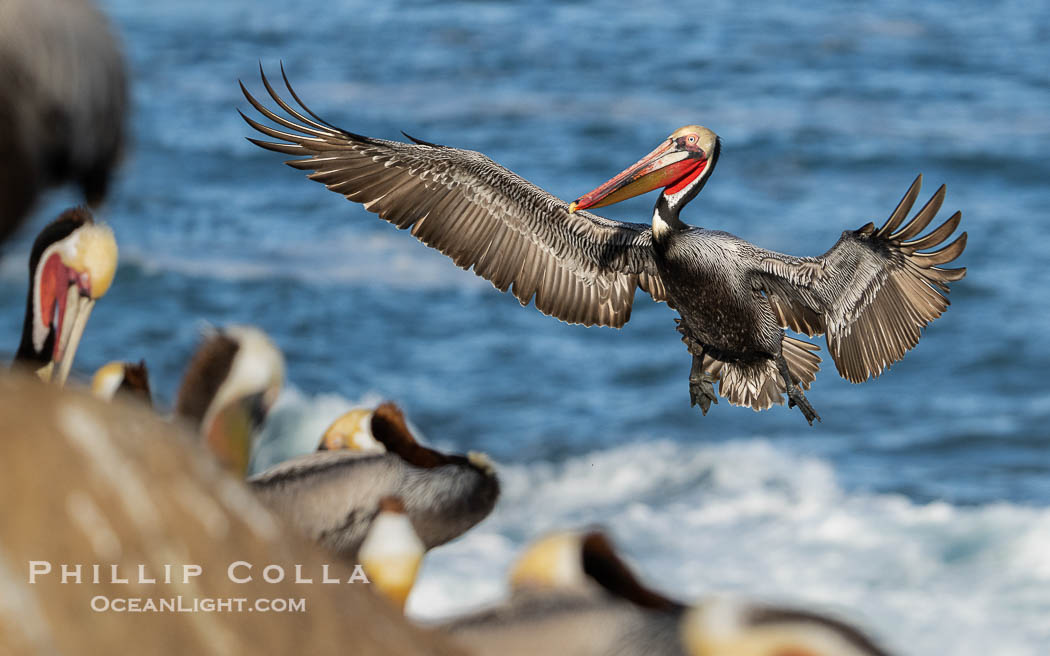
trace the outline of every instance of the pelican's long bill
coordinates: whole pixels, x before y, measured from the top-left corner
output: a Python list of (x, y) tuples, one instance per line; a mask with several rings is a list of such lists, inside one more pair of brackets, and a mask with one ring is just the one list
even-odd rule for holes
[(671, 193), (678, 187), (692, 181), (703, 172), (708, 163), (708, 154), (697, 146), (698, 136), (689, 131), (694, 128), (701, 129), (696, 126), (688, 126), (677, 131), (654, 150), (630, 167), (597, 188), (581, 197), (569, 205), (569, 213), (584, 209), (603, 207), (663, 187)]
[(74, 358), (89, 317), (95, 304), (95, 299), (80, 294), (80, 290), (72, 285), (68, 290), (61, 332), (55, 346), (55, 362), (58, 369), (52, 373), (52, 381), (59, 385), (64, 384), (70, 372)]

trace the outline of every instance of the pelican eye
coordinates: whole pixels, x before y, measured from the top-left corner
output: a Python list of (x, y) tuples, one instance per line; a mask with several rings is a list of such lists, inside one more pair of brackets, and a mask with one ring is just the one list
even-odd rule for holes
[(689, 134), (678, 137), (675, 141), (680, 148), (685, 148), (692, 151), (696, 150), (699, 139), (696, 134)]

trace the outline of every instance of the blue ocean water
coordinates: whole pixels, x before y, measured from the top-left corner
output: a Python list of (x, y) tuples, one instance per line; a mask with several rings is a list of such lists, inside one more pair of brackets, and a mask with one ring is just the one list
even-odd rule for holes
[[(685, 597), (723, 589), (838, 607), (906, 654), (1044, 654), (1050, 642), (1050, 354), (1042, 335), (1050, 320), (1045, 244), (1050, 202), (1050, 46), (1050, 6), (1040, 3), (815, 3), (808, 6), (562, 2), (221, 2), (146, 3), (115, 0), (101, 3), (122, 34), (133, 70), (134, 139), (104, 218), (116, 231), (122, 258), (114, 287), (94, 311), (76, 365), (86, 375), (108, 360), (147, 358), (160, 402), (169, 404), (203, 321), (255, 323), (269, 332), (286, 353), (290, 385), (266, 435), (270, 457), (307, 447), (322, 426), (357, 399), (395, 398), (431, 441), (453, 449), (486, 451), (502, 464), (507, 490), (495, 516), (459, 542), (432, 553), (410, 609), (418, 618), (438, 617), (500, 594), (502, 572), (522, 544), (547, 528), (604, 523), (652, 582)], [(825, 420), (810, 429), (797, 410), (752, 411), (720, 404), (705, 418), (688, 404), (689, 358), (674, 329), (672, 311), (639, 293), (632, 320), (622, 331), (569, 326), (543, 316), (282, 164), (282, 157), (248, 144), (237, 79), (259, 92), (258, 64), (276, 76), (282, 59), (300, 96), (329, 121), (356, 132), (395, 139), (400, 133), (480, 151), (564, 199), (575, 199), (633, 162), (681, 124), (700, 123), (718, 132), (725, 142), (718, 170), (682, 218), (791, 254), (819, 254), (845, 230), (884, 220), (917, 173), (925, 174), (924, 201), (942, 182), (949, 186), (943, 216), (961, 209), (970, 244), (960, 261), (970, 274), (953, 288), (949, 313), (931, 325), (917, 348), (879, 379), (856, 387), (838, 378), (829, 358), (808, 397)], [(13, 350), (22, 323), (29, 228), (0, 260), (0, 332)], [(650, 195), (602, 210), (612, 217), (646, 222), (654, 199)], [(72, 198), (58, 193), (39, 209), (36, 229)]]

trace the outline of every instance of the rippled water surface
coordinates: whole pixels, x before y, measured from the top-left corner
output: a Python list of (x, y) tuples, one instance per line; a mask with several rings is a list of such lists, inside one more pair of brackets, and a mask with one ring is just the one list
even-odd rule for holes
[[(116, 230), (122, 259), (113, 289), (94, 311), (77, 363), (85, 375), (109, 359), (148, 359), (160, 400), (169, 404), (201, 323), (254, 322), (270, 332), (288, 356), (290, 385), (267, 435), (268, 458), (304, 447), (338, 411), (362, 397), (397, 399), (430, 440), (449, 448), (486, 450), (504, 466), (506, 497), (494, 517), (460, 541), (432, 554), (410, 608), (418, 617), (436, 617), (499, 595), (501, 574), (519, 546), (545, 528), (598, 522), (606, 524), (651, 581), (685, 597), (726, 589), (840, 607), (906, 654), (1043, 654), (1050, 641), (1050, 351), (1043, 336), (1050, 319), (1046, 254), (1050, 135), (1050, 10), (1045, 4), (835, 3), (741, 9), (738, 2), (655, 7), (649, 3), (354, 3), (222, 2), (148, 3), (116, 0), (103, 4), (123, 35), (134, 72), (134, 143), (104, 217)], [(688, 359), (667, 309), (639, 293), (632, 321), (622, 331), (567, 326), (520, 305), (397, 230), (280, 164), (282, 157), (248, 144), (237, 80), (260, 92), (259, 63), (275, 74), (282, 59), (301, 97), (326, 119), (359, 133), (395, 139), (399, 130), (436, 142), (477, 149), (564, 199), (575, 198), (635, 161), (681, 124), (706, 124), (726, 141), (718, 171), (682, 217), (793, 254), (820, 254), (843, 230), (886, 218), (917, 172), (925, 175), (924, 197), (947, 183), (945, 214), (960, 208), (971, 241), (960, 261), (970, 273), (952, 292), (950, 312), (930, 326), (918, 348), (880, 379), (857, 387), (837, 378), (829, 358), (809, 397), (825, 422), (810, 429), (796, 409), (756, 413), (722, 403), (705, 418), (687, 404)], [(0, 329), (12, 351), (21, 327), (26, 234), (0, 259)], [(648, 195), (602, 211), (611, 217), (646, 221), (654, 198)], [(70, 198), (56, 195), (39, 213), (36, 229)]]

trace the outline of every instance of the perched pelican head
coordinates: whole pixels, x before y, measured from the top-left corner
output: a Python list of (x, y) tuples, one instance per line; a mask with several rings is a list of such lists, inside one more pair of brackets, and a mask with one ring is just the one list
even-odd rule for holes
[(589, 585), (587, 577), (583, 569), (582, 553), (585, 533), (573, 531), (559, 531), (542, 537), (530, 544), (513, 565), (509, 574), (509, 584), (513, 589), (530, 588), (570, 589)]
[(34, 366), (42, 379), (62, 385), (68, 376), (78, 345), (95, 302), (107, 292), (113, 280), (117, 264), (117, 245), (111, 229), (106, 225), (96, 223), (87, 208), (75, 208), (66, 211), (41, 231), (32, 248), (29, 265), (30, 285), (21, 344), (15, 362)]
[(358, 553), (358, 558), (370, 581), (381, 593), (402, 610), (414, 584), (426, 548), (415, 531), (399, 497), (385, 497), (380, 501), (379, 510)]
[(223, 465), (238, 475), (244, 475), (248, 465), (253, 437), (276, 400), (283, 384), (285, 367), (282, 354), (268, 337), (256, 327), (234, 325), (206, 336), (188, 366), (177, 396), (175, 414), (194, 423), (209, 448)]
[(544, 589), (592, 593), (605, 593), (642, 608), (661, 610), (681, 609), (682, 605), (645, 586), (616, 551), (610, 539), (601, 531), (595, 530), (587, 532), (566, 531), (550, 534), (533, 543), (517, 561), (510, 572), (510, 585), (513, 590)]
[(369, 428), (373, 438), (385, 451), (396, 455), (413, 466), (426, 469), (449, 465), (468, 465), (487, 478), (496, 479), (496, 473), (493, 464), (485, 454), (477, 452), (469, 452), (466, 456), (457, 454), (447, 454), (420, 444), (409, 427), (403, 413), (397, 405), (391, 402), (383, 402), (372, 413)]
[(108, 363), (96, 371), (92, 380), (92, 392), (98, 397), (104, 400), (111, 400), (119, 394), (138, 399), (146, 403), (151, 404), (148, 370), (143, 359), (138, 364), (127, 362), (114, 361)]
[(663, 194), (672, 207), (681, 207), (698, 193), (714, 168), (720, 149), (720, 141), (714, 132), (701, 126), (689, 125), (678, 129), (654, 150), (636, 163), (597, 188), (581, 197), (569, 205), (569, 212), (606, 206), (663, 187)]
[(841, 621), (808, 611), (757, 604), (726, 598), (716, 598), (699, 604), (688, 611), (681, 622), (681, 635), (689, 656), (888, 656), (872, 640), (855, 628)]
[(338, 450), (345, 449), (366, 452), (385, 452), (386, 448), (373, 437), (371, 429), (373, 410), (368, 408), (354, 408), (336, 419), (326, 430), (319, 445), (317, 450)]

